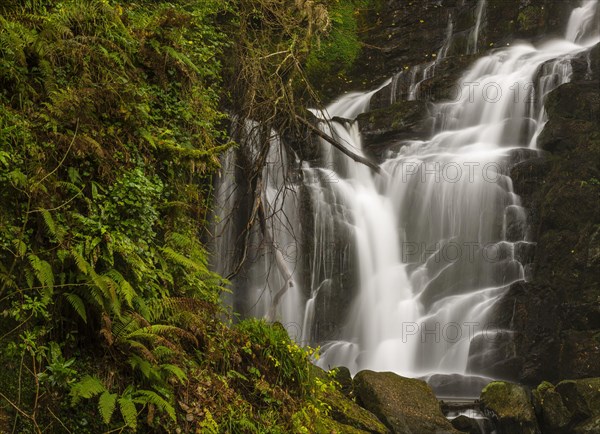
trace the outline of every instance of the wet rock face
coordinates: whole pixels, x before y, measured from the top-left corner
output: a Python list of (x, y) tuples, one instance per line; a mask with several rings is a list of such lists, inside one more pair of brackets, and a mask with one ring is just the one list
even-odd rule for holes
[[(476, 21), (478, 0), (423, 0), (417, 1), (395, 0), (372, 1), (372, 8), (361, 9), (359, 17), (359, 33), (362, 37), (363, 49), (348, 77), (352, 88), (332, 88), (323, 92), (330, 100), (344, 91), (372, 89), (397, 72), (407, 67), (432, 61), (445, 40), (449, 16), (453, 16), (453, 38), (448, 53), (457, 63), (466, 52), (469, 35)], [(482, 20), (477, 52), (500, 47), (519, 39), (532, 39), (562, 35), (566, 28), (571, 10), (581, 3), (577, 0), (486, 0), (486, 7)]]
[(402, 145), (402, 141), (424, 139), (430, 134), (431, 126), (428, 117), (427, 103), (423, 101), (403, 101), (384, 108), (367, 112), (357, 117), (362, 135), (363, 147), (379, 160), (385, 151)]
[(515, 353), (521, 362), (511, 377), (530, 384), (536, 384), (545, 379), (554, 380), (600, 376), (600, 259), (600, 95), (600, 45), (597, 45), (588, 58), (575, 59), (573, 63), (574, 76), (573, 81), (560, 87), (550, 94), (546, 105), (549, 121), (539, 139), (538, 146), (545, 151), (539, 158), (522, 162), (514, 166), (511, 171), (515, 192), (521, 196), (524, 206), (528, 209), (530, 229), (537, 244), (535, 251), (532, 281), (515, 284), (496, 308), (496, 320), (502, 326), (515, 330)]
[(375, 372), (366, 370), (358, 373), (354, 379), (354, 392), (357, 397), (357, 402), (377, 416), (393, 433), (404, 434), (414, 433), (425, 434), (459, 434), (443, 415), (438, 402), (432, 390), (424, 381), (402, 377), (390, 372)]

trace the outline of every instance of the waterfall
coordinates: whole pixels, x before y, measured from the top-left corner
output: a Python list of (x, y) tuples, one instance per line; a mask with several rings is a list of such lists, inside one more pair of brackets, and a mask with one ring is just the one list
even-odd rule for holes
[[(298, 186), (294, 179), (295, 174), (289, 164), (289, 157), (276, 131), (267, 131), (266, 149), (261, 149), (264, 131), (258, 123), (250, 120), (240, 121), (234, 118), (233, 135), (243, 144), (244, 154), (240, 155), (231, 148), (222, 159), (223, 172), (215, 187), (216, 214), (212, 230), (214, 234), (213, 255), (216, 259), (213, 268), (225, 276), (236, 269), (237, 263), (245, 264), (232, 283), (236, 296), (232, 303), (236, 311), (248, 316), (265, 317), (269, 319), (284, 318), (295, 324), (302, 324), (302, 316), (298, 309), (304, 302), (299, 276), (301, 263), (298, 259), (301, 255), (299, 239), (300, 225), (298, 213), (299, 201)], [(265, 162), (260, 179), (260, 208), (253, 203), (246, 203), (246, 208), (256, 211), (254, 218), (257, 222), (249, 233), (248, 240), (244, 243), (243, 234), (236, 223), (252, 216), (240, 216), (239, 202), (248, 194), (239, 186), (244, 184), (245, 176), (239, 166), (252, 164), (265, 152)], [(240, 244), (246, 245), (246, 251), (240, 251)]]
[(398, 97), (403, 95), (400, 84), (404, 81), (406, 82), (406, 99), (410, 101), (416, 100), (420, 98), (420, 87), (423, 82), (434, 77), (436, 65), (444, 59), (450, 49), (452, 42), (454, 24), (451, 15), (449, 15), (444, 43), (435, 55), (435, 60), (422, 64), (417, 65), (397, 73), (392, 77), (390, 87), (390, 104), (394, 104), (397, 101)]
[(478, 0), (476, 11), (476, 22), (474, 27), (470, 34), (468, 39), (467, 54), (476, 54), (478, 51), (478, 44), (480, 31), (484, 15), (486, 4), (486, 0)]
[[(238, 282), (244, 313), (280, 320), (298, 340), (323, 346), (319, 364), (325, 368), (344, 364), (354, 373), (362, 369), (387, 370), (414, 377), (435, 374), (478, 374), (476, 366), (469, 364), (474, 341), (484, 341), (481, 351), (502, 332), (489, 323), (489, 311), (513, 283), (528, 278), (521, 255), (534, 243), (527, 232), (526, 213), (508, 175), (509, 159), (517, 149), (532, 148), (547, 119), (543, 104), (548, 93), (572, 78), (571, 59), (600, 41), (596, 20), (598, 1), (586, 1), (571, 14), (565, 38), (536, 45), (522, 43), (496, 50), (476, 61), (463, 75), (458, 84), (461, 91), (455, 100), (435, 104), (431, 110), (436, 129), (429, 140), (406, 142), (387, 155), (379, 173), (348, 158), (324, 139), (320, 142), (320, 164), (297, 163), (294, 156), (286, 154), (276, 133), (271, 131), (263, 182), (263, 202), (270, 218), (262, 231), (254, 229), (251, 235), (252, 258)], [(322, 111), (314, 111), (320, 130), (356, 154), (365, 156), (357, 116), (369, 110), (370, 98), (384, 86), (392, 85), (392, 102), (396, 101), (397, 75), (375, 91), (347, 94)], [(227, 205), (233, 180), (224, 176), (217, 187), (218, 203)], [(472, 49), (476, 50), (479, 29), (484, 16), (485, 0), (479, 0)], [(247, 120), (244, 136), (251, 148), (259, 143), (251, 131), (257, 125)], [(435, 62), (411, 74), (433, 74)], [(230, 234), (222, 244), (238, 244), (240, 238)], [(437, 57), (442, 59), (449, 48), (444, 44)], [(235, 164), (236, 158), (228, 154), (225, 164)], [(447, 41), (451, 41), (452, 24), (450, 19)], [(293, 247), (295, 261), (287, 250)]]
[[(352, 189), (346, 204), (350, 209), (356, 240), (356, 253), (359, 258), (360, 288), (338, 340), (325, 344), (320, 364), (324, 366), (343, 364), (355, 372), (361, 369), (389, 370), (412, 376), (440, 373), (467, 373), (470, 344), (474, 339), (493, 339), (498, 331), (486, 323), (489, 310), (513, 283), (526, 277), (518, 254), (531, 241), (526, 235), (525, 213), (506, 173), (506, 160), (512, 150), (530, 144), (545, 123), (544, 98), (553, 89), (570, 79), (571, 71), (568, 59), (598, 41), (597, 33), (590, 38), (589, 27), (597, 2), (586, 2), (583, 7), (575, 10), (567, 32), (571, 39), (547, 42), (537, 47), (521, 44), (495, 52), (478, 60), (461, 78), (462, 94), (454, 101), (438, 104), (434, 110), (438, 132), (430, 140), (408, 143), (382, 164), (385, 174), (379, 177), (360, 167), (339, 184)], [(331, 117), (355, 118), (344, 110), (343, 98), (327, 111)], [(346, 139), (354, 149), (361, 149), (360, 138), (348, 133)], [(357, 129), (356, 121), (345, 128)], [(331, 120), (336, 129), (344, 127)], [(531, 94), (540, 93), (537, 100)]]

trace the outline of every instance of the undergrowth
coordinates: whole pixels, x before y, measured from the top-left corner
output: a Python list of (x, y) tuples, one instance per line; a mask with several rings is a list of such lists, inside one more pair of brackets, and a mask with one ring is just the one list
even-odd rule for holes
[(234, 325), (220, 300), (228, 281), (209, 270), (209, 255), (201, 241), (208, 236), (212, 178), (220, 168), (219, 156), (234, 144), (228, 138), (226, 107), (282, 129), (310, 87), (305, 70), (314, 42), (321, 38), (337, 40), (327, 50), (342, 46), (341, 56), (350, 60), (357, 55), (349, 9), (335, 0), (282, 2), (277, 0), (128, 1), (99, 0), (7, 0), (0, 5), (0, 305), (0, 409), (0, 432), (233, 432), (314, 432), (315, 422), (328, 412), (314, 395), (320, 383), (312, 377), (310, 360), (315, 354), (292, 343), (282, 327), (250, 319)]

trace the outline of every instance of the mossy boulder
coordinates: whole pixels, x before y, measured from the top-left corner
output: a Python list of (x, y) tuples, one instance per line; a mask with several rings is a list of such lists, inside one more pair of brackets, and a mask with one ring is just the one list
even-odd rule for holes
[(342, 394), (339, 390), (327, 390), (320, 394), (319, 399), (330, 407), (329, 414), (334, 420), (342, 424), (365, 432), (374, 433), (379, 433), (383, 434), (389, 432), (385, 425), (373, 414), (360, 406), (350, 399)]
[(565, 405), (572, 414), (575, 419), (587, 419), (600, 416), (600, 378), (586, 378), (588, 379), (570, 380), (561, 381), (556, 387), (556, 391), (560, 394)]
[(360, 404), (373, 413), (394, 433), (405, 434), (442, 434), (446, 433), (451, 434), (458, 433), (444, 416), (441, 411), (440, 406), (432, 390), (424, 381), (420, 380), (402, 377), (392, 372), (374, 372), (369, 370), (359, 371), (354, 378), (354, 391)]
[(451, 420), (452, 426), (458, 430), (463, 433), (474, 434), (490, 433), (494, 431), (494, 429), (491, 423), (488, 419), (479, 420), (465, 416), (466, 415), (459, 415), (459, 416)]
[(571, 420), (571, 413), (564, 404), (561, 395), (556, 391), (554, 386), (548, 382), (543, 382), (533, 391), (534, 403), (542, 429), (549, 434), (565, 432)]
[(586, 378), (588, 379), (570, 380), (562, 381), (555, 386), (548, 382), (543, 382), (533, 391), (534, 403), (543, 432), (549, 434), (596, 433), (600, 432), (600, 378)]
[(537, 434), (540, 432), (537, 424), (535, 412), (527, 390), (523, 386), (513, 383), (498, 381), (494, 381), (486, 386), (483, 390), (480, 399), (482, 409), (496, 424), (501, 434)]
[(315, 434), (366, 434), (370, 431), (365, 431), (337, 422), (332, 418), (328, 417), (326, 418), (322, 418), (317, 421), (315, 428)]
[(353, 382), (351, 374), (348, 368), (341, 366), (333, 369), (332, 372), (333, 379), (339, 383), (341, 392), (347, 396), (351, 396), (353, 389)]
[(311, 369), (311, 375), (319, 379), (324, 386), (317, 393), (317, 399), (329, 407), (328, 417), (319, 422), (320, 432), (329, 433), (334, 432), (343, 433), (368, 432), (366, 433), (384, 434), (389, 432), (385, 425), (373, 414), (360, 406), (350, 398), (342, 393), (338, 385), (334, 381), (340, 370), (339, 368), (334, 371), (327, 372), (319, 367), (313, 365)]

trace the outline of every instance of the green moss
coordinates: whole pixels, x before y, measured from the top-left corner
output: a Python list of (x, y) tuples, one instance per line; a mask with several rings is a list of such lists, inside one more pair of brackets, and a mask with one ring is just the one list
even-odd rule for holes
[(319, 399), (329, 408), (329, 414), (337, 421), (342, 423), (347, 426), (360, 430), (372, 433), (386, 433), (387, 429), (373, 414), (359, 406), (354, 402), (345, 396), (337, 389), (328, 390), (319, 395)]
[(306, 73), (311, 82), (318, 88), (323, 88), (325, 83), (337, 80), (348, 80), (345, 75), (351, 68), (361, 52), (362, 46), (358, 31), (357, 15), (359, 10), (379, 8), (379, 0), (352, 0), (347, 2), (333, 2), (330, 11), (331, 28), (328, 35), (315, 41), (316, 47), (309, 56), (306, 63)]
[(517, 20), (520, 29), (525, 31), (529, 31), (538, 28), (545, 19), (546, 13), (543, 7), (530, 5), (526, 7), (526, 8), (519, 12)]
[(521, 427), (521, 432), (534, 434), (537, 430), (537, 424), (533, 406), (524, 387), (517, 384), (500, 381), (493, 381), (486, 386), (482, 391), (480, 399), (482, 407), (492, 413), (497, 421), (500, 428), (509, 432), (516, 427)]

